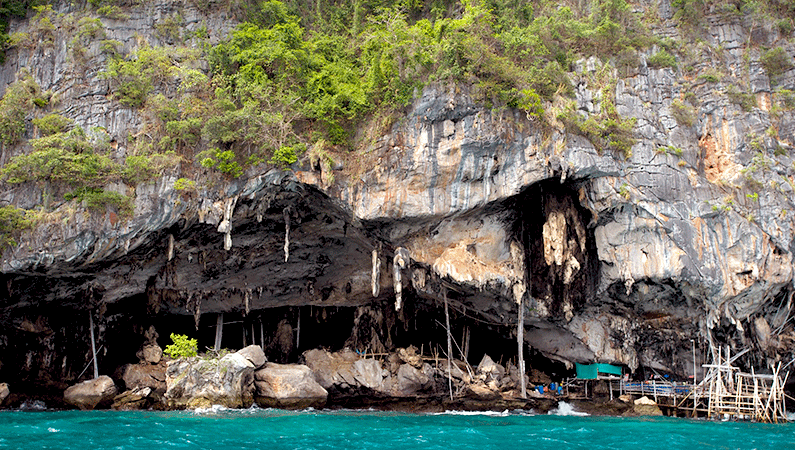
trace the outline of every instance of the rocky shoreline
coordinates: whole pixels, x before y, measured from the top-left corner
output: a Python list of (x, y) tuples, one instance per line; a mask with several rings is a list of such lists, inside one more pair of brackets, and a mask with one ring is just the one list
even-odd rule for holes
[[(246, 408), (253, 407), (291, 409), (369, 409), (421, 413), (453, 411), (528, 411), (545, 414), (558, 409), (564, 401), (579, 413), (591, 415), (662, 415), (659, 407), (625, 397), (620, 400), (608, 400), (604, 395), (588, 400), (539, 393), (529, 375), (524, 375), (528, 391), (526, 399), (520, 396), (519, 370), (509, 362), (504, 366), (485, 355), (476, 368), (461, 360), (451, 360), (449, 376), (447, 359), (423, 357), (415, 347), (400, 348), (393, 352), (369, 357), (347, 349), (336, 352), (319, 349), (310, 350), (301, 355), (301, 363), (281, 364), (268, 361), (261, 347), (252, 345), (235, 352), (222, 352), (187, 358), (171, 359), (163, 356), (160, 347), (146, 346), (139, 354), (140, 362), (119, 367), (113, 378), (105, 375), (70, 386), (64, 391), (63, 404), (64, 409), (163, 410), (199, 409), (220, 406), (227, 408)], [(13, 393), (7, 383), (0, 385), (0, 408), (25, 409), (38, 399)]]

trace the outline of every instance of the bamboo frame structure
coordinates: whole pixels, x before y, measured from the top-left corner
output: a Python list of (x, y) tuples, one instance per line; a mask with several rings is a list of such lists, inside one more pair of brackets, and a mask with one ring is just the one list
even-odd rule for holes
[(788, 378), (789, 371), (782, 376), (782, 367), (780, 362), (772, 370), (772, 374), (758, 374), (753, 370), (749, 373), (742, 372), (732, 364), (744, 351), (732, 358), (727, 348), (725, 359), (719, 347), (713, 354), (714, 363), (701, 366), (708, 369), (703, 380), (691, 390), (689, 394), (679, 402), (678, 407), (682, 407), (686, 400), (691, 399), (693, 415), (700, 411), (705, 412), (708, 418), (723, 418), (744, 419), (768, 423), (787, 422), (784, 386)]

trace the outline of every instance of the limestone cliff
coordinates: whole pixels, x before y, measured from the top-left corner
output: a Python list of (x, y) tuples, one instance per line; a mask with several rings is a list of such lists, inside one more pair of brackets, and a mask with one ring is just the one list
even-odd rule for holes
[[(791, 55), (795, 49), (773, 24), (747, 24), (742, 17), (710, 12), (707, 41), (692, 50), (692, 67), (656, 68), (646, 63), (657, 47), (642, 54), (638, 67), (624, 71), (593, 58), (580, 60), (569, 75), (576, 87), (576, 113), (586, 118), (613, 104), (621, 118), (634, 118), (634, 143), (628, 156), (597, 148), (586, 138), (571, 132), (550, 112), (546, 122), (509, 108), (493, 109), (475, 100), (468, 86), (430, 84), (421, 91), (400, 120), (353, 152), (334, 153), (335, 165), (299, 161), (286, 171), (260, 164), (233, 181), (202, 172), (205, 182), (191, 193), (173, 188), (185, 169), (178, 166), (155, 181), (132, 186), (120, 182), (106, 188), (134, 196), (134, 211), (129, 220), (66, 202), (53, 207), (51, 220), (42, 221), (3, 252), (0, 327), (0, 377), (56, 382), (74, 379), (88, 360), (88, 310), (97, 316), (102, 357), (109, 371), (136, 351), (142, 331), (155, 322), (163, 336), (172, 330), (199, 334), (201, 346), (210, 346), (216, 314), (223, 312), (242, 325), (227, 346), (263, 341), (287, 361), (311, 345), (377, 351), (402, 343), (439, 343), (442, 297), (447, 296), (453, 309), (455, 338), (468, 328), (482, 327), (478, 349), (515, 357), (516, 295), (527, 295), (525, 342), (541, 356), (564, 363), (602, 361), (667, 371), (684, 376), (692, 373), (691, 339), (702, 363), (710, 344), (753, 348), (745, 363), (759, 367), (792, 359), (794, 331), (789, 321), (792, 306), (795, 244), (793, 208), (793, 110), (776, 106), (781, 91), (795, 89), (795, 70), (771, 79), (759, 62), (761, 47), (781, 46)], [(0, 73), (5, 86), (27, 68), (42, 89), (58, 98), (57, 110), (86, 129), (103, 129), (118, 159), (133, 153), (126, 136), (143, 132), (147, 118), (110, 97), (108, 81), (99, 75), (107, 56), (97, 40), (87, 46), (83, 61), (76, 60), (65, 29), (56, 29), (51, 44), (13, 47)], [(157, 21), (179, 10), (187, 31), (205, 27), (211, 39), (220, 39), (236, 24), (230, 12), (214, 2), (202, 11), (193, 2), (151, 2), (129, 10), (129, 19), (101, 19), (105, 35), (128, 50), (140, 44), (168, 45), (167, 39), (152, 32)], [(41, 186), (5, 185), (2, 202), (30, 208), (44, 201)], [(656, 35), (678, 36), (667, 0), (646, 12), (658, 15)], [(726, 93), (732, 85), (747, 85), (756, 102), (746, 111)], [(3, 148), (1, 162), (26, 150), (26, 142)], [(683, 100), (692, 105), (693, 120), (681, 120)], [(717, 83), (704, 76), (716, 69), (728, 75)], [(64, 1), (54, 11), (66, 15), (77, 11)], [(393, 303), (399, 285), (404, 305), (396, 312)], [(29, 20), (12, 24), (18, 32), (30, 29)], [(409, 256), (404, 267), (396, 267), (396, 253)], [(28, 123), (24, 136), (31, 139), (38, 132)]]

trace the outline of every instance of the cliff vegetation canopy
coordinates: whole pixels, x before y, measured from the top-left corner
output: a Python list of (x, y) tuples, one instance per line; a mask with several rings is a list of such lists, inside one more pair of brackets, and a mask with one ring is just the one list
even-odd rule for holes
[[(545, 127), (562, 127), (588, 138), (599, 151), (612, 150), (628, 158), (632, 152), (634, 119), (622, 118), (616, 111), (611, 87), (616, 75), (635, 71), (645, 53), (648, 66), (677, 68), (688, 56), (687, 43), (657, 37), (650, 30), (659, 25), (659, 17), (622, 0), (564, 2), (504, 0), (400, 0), (236, 1), (223, 4), (241, 23), (223, 41), (212, 43), (206, 26), (189, 33), (179, 12), (158, 21), (154, 29), (158, 45), (143, 41), (127, 53), (120, 42), (107, 38), (103, 20), (125, 20), (140, 1), (89, 0), (84, 8), (61, 14), (39, 1), (3, 1), (0, 10), (0, 31), (6, 48), (28, 49), (54, 45), (56, 33), (67, 33), (72, 65), (87, 67), (94, 47), (104, 66), (101, 75), (109, 84), (113, 100), (140, 113), (143, 128), (127, 137), (126, 156), (111, 155), (111, 137), (101, 128), (85, 130), (62, 114), (51, 92), (42, 92), (29, 73), (21, 72), (0, 101), (0, 140), (5, 146), (22, 145), (23, 151), (8, 162), (0, 174), (8, 184), (35, 183), (44, 191), (44, 210), (76, 199), (97, 210), (113, 209), (128, 216), (132, 207), (127, 194), (105, 191), (109, 183), (122, 182), (132, 186), (159, 177), (163, 171), (178, 168), (190, 178), (207, 169), (229, 179), (241, 176), (249, 167), (265, 164), (287, 167), (305, 157), (315, 164), (333, 165), (335, 152), (363, 151), (377, 131), (384, 131), (429, 82), (465, 85), (488, 107), (519, 109)], [(792, 31), (795, 8), (788, 2), (674, 0), (672, 5), (680, 28), (692, 43), (700, 41), (701, 18), (709, 8), (774, 21), (783, 32)], [(601, 112), (585, 116), (577, 112), (571, 75), (576, 61), (592, 55), (604, 61), (610, 69), (596, 76), (604, 95)], [(761, 62), (772, 78), (792, 67), (792, 60), (780, 47), (765, 52)], [(693, 124), (693, 98), (675, 106), (677, 122)], [(31, 19), (27, 31), (7, 34), (9, 19), (26, 15)], [(749, 94), (730, 90), (726, 93), (738, 104), (751, 106)], [(223, 7), (206, 1), (192, 0), (188, 3), (201, 9)]]

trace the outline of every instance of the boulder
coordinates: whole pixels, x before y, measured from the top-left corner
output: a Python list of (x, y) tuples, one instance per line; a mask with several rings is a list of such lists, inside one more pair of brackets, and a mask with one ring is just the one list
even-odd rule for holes
[(256, 398), (257, 404), (264, 407), (272, 407), (296, 409), (301, 409), (311, 407), (321, 407), (325, 405), (329, 393), (317, 382), (311, 369), (305, 365), (268, 363), (265, 367), (255, 372)]
[(6, 399), (9, 397), (10, 393), (10, 389), (8, 384), (6, 383), (0, 383), (0, 406), (2, 406)]
[(161, 395), (166, 392), (166, 365), (164, 363), (156, 365), (146, 364), (126, 364), (122, 370), (121, 376), (127, 390), (131, 390), (139, 388), (147, 387)]
[(115, 410), (138, 410), (150, 408), (158, 399), (154, 391), (149, 387), (141, 387), (123, 392), (115, 397), (111, 408)]
[(416, 368), (421, 368), (423, 363), (421, 355), (417, 355), (417, 348), (413, 346), (409, 346), (408, 348), (399, 348), (396, 353), (399, 358), (405, 363), (410, 365)]
[(491, 400), (499, 398), (499, 393), (498, 389), (495, 389), (495, 386), (491, 386), (485, 385), (481, 383), (474, 383), (476, 384), (471, 384), (466, 387), (466, 394), (468, 397), (475, 398), (481, 400)]
[(328, 390), (350, 393), (363, 388), (378, 391), (384, 391), (383, 372), (380, 361), (372, 359), (364, 359), (354, 352), (348, 349), (334, 353), (323, 350), (310, 350), (304, 353), (304, 360), (306, 364), (314, 373), (319, 384)]
[(641, 404), (634, 404), (630, 409), (623, 413), (623, 416), (659, 416), (663, 415), (662, 411), (657, 405), (652, 402), (652, 404), (643, 403)]
[(410, 364), (402, 364), (398, 370), (393, 389), (393, 395), (398, 396), (412, 396), (423, 390), (431, 381), (430, 377)]
[(171, 408), (203, 408), (219, 405), (231, 408), (249, 407), (253, 403), (254, 385), (254, 365), (243, 356), (237, 353), (231, 353), (219, 359), (208, 359), (197, 357), (185, 358), (168, 362), (166, 373), (166, 388), (165, 398)]
[(359, 359), (353, 363), (353, 372), (355, 381), (361, 386), (367, 388), (377, 391), (383, 390), (383, 370), (379, 361), (372, 359)]
[(141, 352), (143, 361), (152, 364), (158, 364), (162, 358), (163, 352), (160, 346), (156, 344), (150, 343), (146, 343), (143, 347)]
[(117, 392), (116, 386), (110, 377), (104, 375), (95, 379), (82, 382), (67, 388), (64, 394), (64, 399), (66, 403), (77, 407), (82, 410), (91, 410), (97, 407), (106, 407), (110, 405)]
[(655, 404), (657, 403), (650, 399), (646, 396), (643, 396), (639, 398), (635, 400), (634, 399), (634, 404), (637, 405), (657, 405)]
[(504, 368), (499, 364), (495, 362), (485, 353), (483, 357), (477, 368), (477, 373), (486, 376), (485, 381), (494, 380), (500, 381), (503, 378), (506, 372)]
[(252, 363), (255, 368), (261, 368), (267, 361), (265, 354), (261, 347), (257, 345), (251, 345), (237, 351), (236, 353), (242, 356)]

